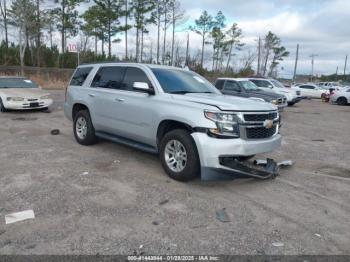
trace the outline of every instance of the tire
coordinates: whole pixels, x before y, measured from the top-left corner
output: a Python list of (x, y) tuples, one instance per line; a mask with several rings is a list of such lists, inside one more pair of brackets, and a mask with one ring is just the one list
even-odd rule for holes
[[(183, 129), (177, 129), (167, 133), (162, 139), (160, 143), (160, 159), (163, 167), (169, 177), (175, 180), (184, 182), (192, 180), (199, 176), (200, 172), (200, 163), (196, 145), (194, 141), (189, 132)], [(186, 154), (186, 160), (184, 160), (184, 154)]]
[(337, 104), (339, 105), (343, 105), (343, 106), (348, 104), (348, 102), (346, 98), (345, 97), (341, 97), (337, 99)]
[(288, 102), (288, 106), (294, 106), (295, 104), (295, 102)]
[(86, 146), (95, 144), (97, 142), (97, 138), (95, 135), (95, 130), (92, 123), (90, 115), (88, 110), (81, 110), (76, 114), (74, 118), (73, 129), (74, 135), (76, 140), (79, 144), (84, 145)]
[(0, 112), (5, 112), (8, 110), (4, 107), (1, 97), (0, 99)]

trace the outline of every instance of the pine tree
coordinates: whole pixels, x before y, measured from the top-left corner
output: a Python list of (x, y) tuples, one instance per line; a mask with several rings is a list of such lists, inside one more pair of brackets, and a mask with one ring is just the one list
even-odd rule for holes
[(212, 29), (215, 25), (214, 20), (213, 22), (213, 17), (206, 12), (208, 11), (203, 11), (203, 12), (199, 18), (195, 20), (195, 26), (190, 28), (193, 31), (198, 34), (202, 37), (202, 46), (200, 64), (201, 68), (203, 68), (204, 56), (204, 50), (206, 41)]

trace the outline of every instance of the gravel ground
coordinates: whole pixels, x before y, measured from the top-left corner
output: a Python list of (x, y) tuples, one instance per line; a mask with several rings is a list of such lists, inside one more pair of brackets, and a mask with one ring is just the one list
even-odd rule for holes
[[(135, 253), (154, 254), (297, 254), (350, 254), (350, 181), (349, 106), (342, 107), (311, 100), (303, 101), (294, 107), (286, 109), (283, 115), (283, 145), (279, 150), (269, 155), (277, 160), (291, 159), (297, 162), (294, 166), (283, 170), (277, 180), (261, 181), (248, 179), (222, 182), (203, 182), (198, 180), (188, 183), (175, 182), (166, 176), (157, 157), (106, 141), (90, 147), (79, 146), (74, 140), (71, 122), (65, 119), (62, 111), (63, 91), (52, 91), (56, 101), (50, 113), (36, 112), (11, 112), (0, 115), (0, 254), (131, 254)], [(28, 209), (34, 209), (36, 219), (5, 225), (4, 215)], [(217, 220), (215, 212), (224, 207), (232, 222), (224, 223)], [(61, 132), (59, 136), (50, 136), (50, 131), (58, 127)]]

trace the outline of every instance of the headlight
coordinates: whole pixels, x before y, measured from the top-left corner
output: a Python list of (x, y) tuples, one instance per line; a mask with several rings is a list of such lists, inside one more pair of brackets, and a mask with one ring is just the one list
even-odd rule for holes
[(275, 105), (279, 104), (278, 103), (278, 101), (276, 100), (271, 100), (270, 102)]
[(7, 97), (7, 101), (24, 101), (24, 98), (18, 97)]
[(209, 129), (210, 133), (217, 136), (227, 137), (234, 138), (238, 138), (239, 136), (239, 130), (238, 119), (237, 115), (229, 113), (216, 112), (208, 111), (204, 111), (205, 117), (210, 120), (216, 123), (217, 128), (213, 128)]
[(45, 96), (40, 97), (40, 99), (49, 99), (51, 97), (49, 95), (45, 95)]

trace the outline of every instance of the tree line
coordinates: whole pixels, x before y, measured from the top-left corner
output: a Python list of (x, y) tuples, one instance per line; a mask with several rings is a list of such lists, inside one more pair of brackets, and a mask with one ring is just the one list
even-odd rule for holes
[[(52, 0), (0, 0), (0, 7), (1, 27), (4, 36), (0, 46), (0, 63), (4, 65), (11, 65), (74, 68), (76, 64), (76, 54), (69, 53), (67, 49), (67, 43), (70, 38), (78, 39), (81, 62), (116, 61), (130, 61), (163, 64), (177, 66), (188, 66), (203, 73), (210, 73), (207, 68), (212, 72), (229, 74), (249, 74), (272, 75), (276, 72), (277, 66), (289, 53), (281, 44), (281, 39), (271, 32), (259, 41), (258, 48), (251, 49), (240, 57), (240, 68), (234, 68), (233, 63), (235, 55), (243, 50), (246, 44), (242, 42), (243, 32), (236, 23), (229, 24), (223, 12), (212, 15), (205, 11), (197, 18), (191, 26), (186, 26), (188, 18), (179, 1), (180, 0)], [(201, 47), (195, 50), (190, 45), (189, 37), (196, 33), (201, 39)], [(188, 33), (187, 43), (180, 42), (175, 33), (180, 28)], [(124, 44), (123, 53), (117, 55), (113, 47), (114, 43)], [(82, 13), (77, 12), (82, 4), (88, 4)], [(150, 35), (150, 27), (156, 28), (156, 35)], [(253, 71), (253, 64), (258, 59), (258, 69)], [(60, 37), (60, 44), (56, 42), (54, 38), (58, 33)], [(121, 36), (124, 36), (124, 42), (121, 43)], [(129, 34), (132, 29), (135, 34)]]

